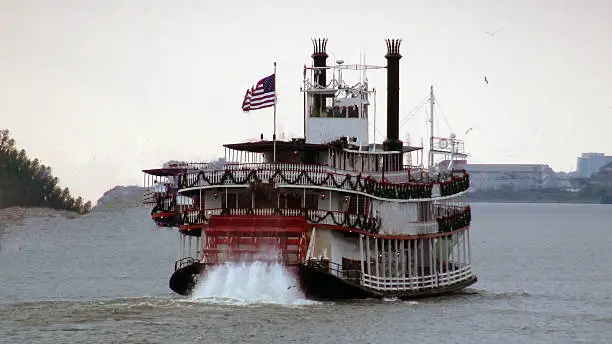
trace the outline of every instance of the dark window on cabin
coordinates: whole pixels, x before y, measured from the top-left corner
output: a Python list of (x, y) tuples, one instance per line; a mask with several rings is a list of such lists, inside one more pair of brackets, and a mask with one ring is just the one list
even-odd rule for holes
[(307, 151), (303, 152), (303, 163), (306, 164), (316, 164), (317, 162), (317, 152), (311, 151)]
[(282, 193), (280, 196), (280, 208), (297, 209), (301, 209), (302, 207), (302, 194), (294, 193)]
[(349, 200), (347, 208), (347, 212), (350, 214), (357, 214), (358, 209), (357, 208), (358, 202), (356, 194), (355, 195), (349, 196)]
[(360, 278), (361, 268), (361, 261), (342, 257), (342, 263), (343, 277), (345, 278), (352, 279), (356, 279)]
[(232, 193), (227, 193), (223, 192), (221, 197), (222, 207), (224, 209), (235, 209), (236, 207), (237, 197), (236, 199), (236, 194)]
[(359, 117), (359, 113), (358, 106), (356, 105), (352, 106), (349, 106), (348, 109), (348, 117), (351, 118), (357, 118)]
[(358, 214), (367, 215), (368, 213), (368, 209), (370, 200), (368, 198), (361, 196), (359, 197), (358, 210), (357, 208)]
[(308, 209), (318, 209), (318, 206), (319, 194), (306, 194), (305, 203), (305, 208)]
[(310, 117), (333, 117), (333, 112), (332, 108), (333, 100), (333, 96), (317, 94), (313, 94), (311, 100), (311, 104)]
[(258, 183), (254, 189), (254, 193), (253, 195), (255, 203), (255, 208), (277, 208), (277, 192), (273, 185), (268, 183)]
[(331, 96), (324, 96), (324, 105), (325, 103), (324, 115), (321, 116), (323, 117), (332, 117), (333, 115), (333, 97)]
[(356, 164), (357, 159), (356, 158), (354, 154), (350, 154), (348, 158), (348, 165), (350, 169), (354, 170), (358, 170), (358, 166)]
[(357, 195), (350, 195), (352, 196), (347, 196), (349, 197), (349, 201), (347, 206), (346, 207), (348, 213), (351, 214), (356, 214), (365, 215), (367, 212), (367, 208), (369, 204), (369, 200), (366, 197)]
[(287, 193), (286, 205), (287, 203), (286, 208), (295, 209), (300, 209), (302, 204), (302, 198), (300, 194), (294, 193), (289, 193), (288, 195)]
[(431, 206), (432, 202), (419, 202), (418, 205), (418, 212), (419, 222), (428, 221), (433, 218), (432, 217), (431, 210)]
[(347, 107), (345, 106), (339, 107), (337, 106), (333, 108), (333, 117), (338, 118), (346, 118), (347, 116)]
[(252, 206), (252, 196), (250, 191), (246, 192), (240, 192), (238, 195), (238, 208), (251, 208)]
[(322, 97), (319, 95), (313, 95), (312, 99), (311, 108), (311, 117), (321, 117), (321, 114), (323, 106), (322, 101)]

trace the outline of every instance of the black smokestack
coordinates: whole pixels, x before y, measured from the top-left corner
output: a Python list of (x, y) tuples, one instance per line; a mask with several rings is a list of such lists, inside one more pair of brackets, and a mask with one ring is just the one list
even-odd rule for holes
[(402, 151), (403, 142), (399, 140), (399, 61), (402, 57), (399, 51), (401, 39), (386, 39), (386, 43), (388, 51), (385, 56), (387, 60), (387, 137), (383, 144), (383, 149), (386, 151)]
[[(313, 59), (314, 67), (326, 67), (326, 60), (328, 56), (326, 52), (327, 38), (321, 39), (312, 39), (314, 50), (313, 54), (311, 56)], [(315, 76), (317, 84), (324, 87), (326, 84), (326, 69), (321, 69), (319, 70), (315, 70)]]
[[(311, 56), (313, 59), (313, 63), (314, 67), (326, 67), (326, 60), (328, 56), (326, 52), (327, 38), (321, 39), (312, 39), (314, 50), (313, 54)], [(313, 95), (313, 112), (311, 116), (320, 117), (323, 112), (323, 95)], [(315, 69), (314, 72), (315, 83), (323, 88), (326, 86), (326, 69)]]

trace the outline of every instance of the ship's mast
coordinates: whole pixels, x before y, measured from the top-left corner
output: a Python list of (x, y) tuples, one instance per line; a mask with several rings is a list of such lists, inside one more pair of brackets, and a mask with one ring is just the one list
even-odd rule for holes
[(430, 126), (430, 134), (429, 161), (429, 169), (431, 170), (433, 167), (434, 162), (433, 159), (433, 151), (434, 129), (434, 101), (433, 84), (430, 88), (430, 120), (429, 118)]
[(274, 62), (274, 106), (273, 115), (274, 119), (273, 138), (273, 163), (276, 163), (276, 115), (277, 97), (277, 93), (276, 88), (277, 90), (277, 86), (276, 69), (276, 62)]

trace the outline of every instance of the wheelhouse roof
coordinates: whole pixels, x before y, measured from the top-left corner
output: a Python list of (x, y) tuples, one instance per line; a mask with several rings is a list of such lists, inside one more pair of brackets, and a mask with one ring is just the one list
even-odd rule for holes
[[(322, 144), (305, 143), (304, 141), (276, 141), (276, 151), (309, 151), (313, 152), (320, 151), (325, 151), (330, 147), (328, 143)], [(272, 152), (274, 148), (274, 141), (260, 140), (262, 141), (258, 141), (229, 144), (225, 144), (224, 147), (240, 151), (245, 151), (257, 153)], [(378, 154), (383, 154), (388, 152), (383, 151), (383, 144), (376, 144), (374, 152), (367, 149), (360, 150), (358, 149), (345, 148), (346, 151), (365, 154), (365, 153)], [(422, 147), (408, 146), (403, 146), (403, 152), (405, 153), (423, 149)]]
[[(326, 151), (329, 147), (325, 144), (315, 144), (296, 141), (276, 141), (276, 151), (309, 151), (313, 152), (320, 151)], [(274, 148), (274, 141), (261, 140), (261, 141), (248, 142), (231, 144), (225, 144), (224, 147), (240, 151), (245, 151), (257, 153), (272, 152)]]
[(156, 176), (176, 176), (182, 174), (185, 170), (186, 172), (187, 168), (158, 168), (154, 169), (149, 169), (141, 170), (145, 173)]

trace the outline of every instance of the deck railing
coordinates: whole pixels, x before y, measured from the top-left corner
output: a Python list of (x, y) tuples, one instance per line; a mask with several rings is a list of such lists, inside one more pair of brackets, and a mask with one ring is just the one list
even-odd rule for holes
[(364, 171), (357, 171), (353, 169), (344, 169), (332, 167), (326, 164), (304, 164), (282, 163), (225, 163), (221, 164), (209, 163), (189, 163), (189, 169), (183, 169), (185, 173), (190, 174), (197, 173), (200, 171), (221, 170), (266, 169), (278, 169), (290, 171), (300, 171), (304, 170), (310, 172), (327, 172), (343, 174), (349, 173), (354, 174), (360, 173), (369, 175), (378, 180), (382, 180), (383, 175), (387, 179), (398, 179), (397, 183), (410, 181), (419, 182), (429, 182), (430, 177), (427, 169), (420, 166), (407, 165), (403, 165), (401, 170), (397, 171)]
[(309, 267), (326, 272), (334, 276), (342, 279), (352, 284), (376, 291), (416, 291), (433, 288), (449, 286), (468, 279), (472, 276), (471, 267), (469, 264), (449, 263), (457, 268), (443, 273), (437, 272), (425, 275), (399, 276), (392, 277), (386, 276), (375, 276), (353, 269), (343, 269), (343, 265), (326, 260), (310, 259), (307, 263)]
[[(373, 217), (360, 214), (351, 214), (346, 212), (317, 209), (271, 208), (215, 208), (203, 210), (195, 209), (184, 210), (180, 217), (180, 226), (190, 225), (207, 224), (211, 216), (219, 215), (242, 216), (250, 215), (263, 216), (304, 216), (308, 222), (316, 224), (333, 225), (349, 228), (361, 229), (374, 234), (381, 233), (382, 221), (379, 217)], [(440, 232), (450, 232), (465, 227), (471, 223), (471, 207), (467, 206), (463, 207), (450, 206), (443, 210), (438, 210), (435, 219), (429, 221), (415, 222), (407, 222), (399, 229), (385, 228), (384, 234), (403, 234), (407, 233), (424, 234), (432, 234)]]
[(468, 279), (472, 274), (470, 265), (464, 265), (464, 266), (454, 270), (442, 273), (438, 272), (422, 276), (417, 275), (401, 277), (390, 277), (376, 276), (363, 273), (362, 286), (381, 291), (408, 290), (415, 291), (420, 289), (424, 289), (452, 285), (456, 283)]
[(273, 208), (214, 208), (216, 209), (194, 210), (187, 210), (183, 212), (180, 221), (181, 225), (190, 225), (207, 224), (211, 216), (219, 215), (240, 216), (252, 215), (263, 216), (304, 216), (309, 223), (341, 226), (344, 227), (361, 229), (373, 233), (378, 233), (381, 225), (380, 219), (376, 217), (370, 217), (358, 214), (351, 214), (344, 212), (313, 209)]
[(469, 186), (469, 179), (467, 174), (463, 172), (455, 172), (451, 175), (440, 176), (435, 182), (419, 182), (411, 181), (406, 171), (402, 172), (406, 177), (403, 183), (390, 182), (385, 174), (384, 181), (380, 181), (369, 175), (342, 174), (335, 172), (326, 171), (324, 167), (316, 165), (270, 164), (252, 164), (253, 166), (242, 165), (228, 165), (224, 170), (202, 170), (197, 173), (186, 174), (181, 178), (180, 185), (181, 189), (197, 187), (232, 185), (241, 185), (258, 182), (290, 185), (327, 187), (343, 190), (360, 192), (377, 197), (389, 199), (423, 199), (432, 197), (432, 189), (435, 184), (440, 187), (440, 196), (449, 196), (467, 190)]
[(319, 259), (311, 259), (307, 261), (308, 267), (321, 271), (326, 272), (334, 276), (342, 279), (351, 283), (355, 285), (361, 285), (362, 278), (363, 274), (360, 270), (356, 269), (344, 269), (342, 265), (331, 261), (327, 259), (317, 260)]

